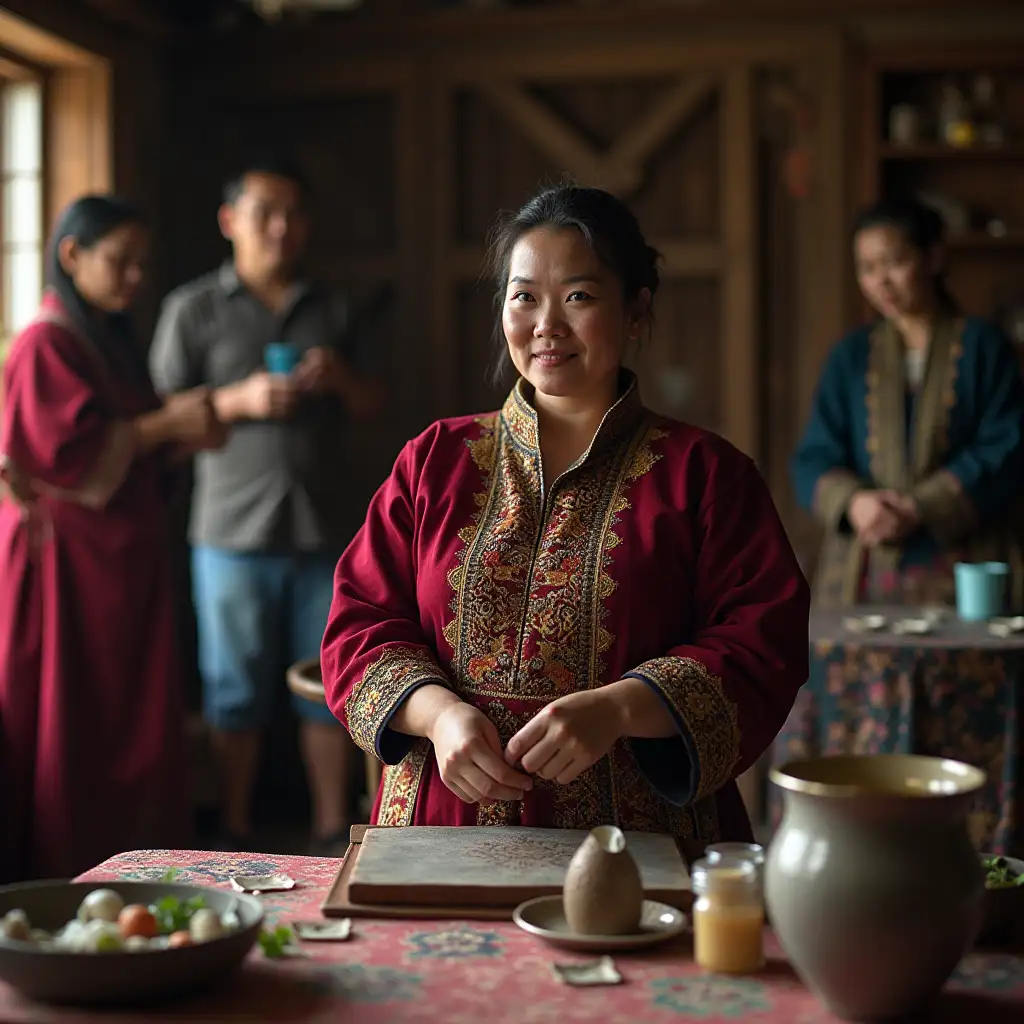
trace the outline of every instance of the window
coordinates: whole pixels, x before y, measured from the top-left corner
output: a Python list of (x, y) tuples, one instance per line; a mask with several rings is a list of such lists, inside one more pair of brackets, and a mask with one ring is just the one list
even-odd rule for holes
[[(111, 68), (108, 60), (13, 14), (0, 5), (0, 359), (2, 363), (5, 342), (36, 315), (44, 283), (44, 244), (50, 218), (81, 194), (109, 192), (112, 184), (111, 153)], [(55, 6), (28, 3), (25, 8)]]
[(0, 78), (0, 189), (3, 195), (0, 210), (0, 338), (8, 339), (30, 321), (37, 311), (43, 288), (43, 216), (44, 197), (43, 160), (43, 84), (36, 78)]

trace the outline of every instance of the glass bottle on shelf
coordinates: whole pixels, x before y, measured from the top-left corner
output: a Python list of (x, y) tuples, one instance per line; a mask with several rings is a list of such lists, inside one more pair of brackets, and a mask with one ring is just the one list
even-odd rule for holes
[(892, 144), (900, 146), (914, 146), (920, 141), (921, 131), (921, 115), (917, 107), (909, 103), (900, 103), (895, 105), (890, 109), (888, 130), (889, 140)]
[(945, 79), (940, 92), (937, 121), (939, 140), (951, 146), (966, 147), (972, 145), (975, 139), (975, 128), (972, 120), (970, 104), (954, 79)]
[(983, 145), (996, 147), (1005, 144), (1005, 130), (1001, 124), (997, 108), (997, 92), (994, 77), (986, 72), (975, 76), (972, 82), (972, 98), (977, 126), (978, 141)]

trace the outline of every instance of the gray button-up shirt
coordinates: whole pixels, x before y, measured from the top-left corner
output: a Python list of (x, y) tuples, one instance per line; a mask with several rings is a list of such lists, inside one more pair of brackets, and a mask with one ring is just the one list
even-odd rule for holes
[[(366, 509), (354, 509), (348, 496), (345, 450), (345, 418), (341, 400), (334, 396), (307, 396), (287, 421), (241, 422), (235, 425), (223, 450), (198, 454), (190, 530), (191, 542), (240, 551), (335, 551), (344, 546)], [(301, 351), (323, 346), (332, 347), (355, 369), (363, 368), (364, 354), (348, 332), (349, 308), (344, 296), (310, 284), (298, 284), (284, 311), (276, 315), (244, 288), (230, 263), (174, 291), (165, 299), (150, 355), (152, 377), (160, 393), (170, 393), (201, 385), (219, 387), (240, 381), (263, 367), (265, 345), (275, 342), (291, 342)]]

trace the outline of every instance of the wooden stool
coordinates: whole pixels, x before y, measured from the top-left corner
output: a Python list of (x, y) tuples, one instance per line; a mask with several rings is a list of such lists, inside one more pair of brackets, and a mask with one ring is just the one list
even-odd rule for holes
[[(287, 672), (287, 683), (290, 691), (301, 698), (321, 704), (325, 703), (325, 692), (319, 659), (306, 659), (293, 664)], [(367, 794), (371, 810), (375, 802), (382, 775), (382, 764), (375, 756), (365, 753), (365, 767)]]

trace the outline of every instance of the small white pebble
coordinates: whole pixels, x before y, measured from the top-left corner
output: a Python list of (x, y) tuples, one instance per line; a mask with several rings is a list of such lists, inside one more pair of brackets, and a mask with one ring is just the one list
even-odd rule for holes
[(119, 915), (124, 906), (124, 902), (120, 895), (109, 889), (98, 889), (89, 893), (82, 902), (78, 912), (78, 919), (84, 923), (94, 920), (100, 920), (113, 923), (117, 921)]
[(4, 938), (12, 940), (25, 941), (32, 941), (32, 929), (26, 913), (20, 909), (15, 909), (10, 911), (4, 916), (0, 930)]
[(216, 912), (208, 908), (200, 908), (194, 912), (190, 920), (189, 931), (194, 942), (202, 943), (223, 937), (224, 931), (220, 917)]

